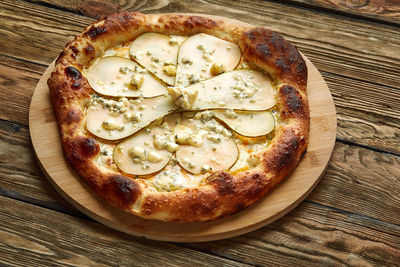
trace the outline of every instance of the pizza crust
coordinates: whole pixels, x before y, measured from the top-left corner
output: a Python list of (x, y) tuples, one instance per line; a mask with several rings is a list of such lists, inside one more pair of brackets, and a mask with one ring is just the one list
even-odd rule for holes
[[(198, 222), (210, 220), (237, 212), (252, 204), (268, 192), (295, 168), (307, 147), (309, 131), (309, 110), (306, 92), (307, 74), (307, 67), (301, 55), (295, 47), (276, 33), (264, 28), (235, 25), (221, 20), (198, 16), (174, 14), (146, 15), (139, 13), (122, 13), (105, 18), (86, 28), (83, 32), (67, 45), (56, 61), (56, 67), (48, 82), (51, 97), (59, 127), (65, 156), (81, 178), (98, 194), (115, 207), (148, 219), (184, 222)], [(100, 151), (99, 144), (85, 129), (84, 105), (89, 101), (92, 90), (82, 73), (83, 67), (88, 67), (93, 59), (101, 56), (111, 47), (131, 41), (145, 32), (157, 32), (169, 35), (191, 35), (202, 32), (238, 44), (245, 59), (260, 69), (270, 74), (275, 84), (277, 92), (276, 96), (277, 108), (282, 123), (275, 130), (275, 137), (262, 154), (260, 168), (232, 175), (225, 171), (213, 173), (198, 188), (187, 188), (169, 192), (159, 192), (150, 187), (144, 180), (131, 178), (96, 164), (96, 157)]]

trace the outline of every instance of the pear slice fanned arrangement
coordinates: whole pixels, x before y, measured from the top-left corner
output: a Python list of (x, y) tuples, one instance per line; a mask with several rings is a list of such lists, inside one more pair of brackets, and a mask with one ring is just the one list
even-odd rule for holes
[[(88, 70), (86, 75), (89, 83), (93, 90), (103, 96), (93, 95), (87, 109), (86, 129), (92, 134), (103, 139), (113, 141), (124, 139), (115, 146), (113, 159), (116, 165), (122, 172), (133, 175), (144, 176), (156, 173), (164, 168), (175, 154), (176, 161), (183, 169), (195, 175), (230, 169), (239, 158), (239, 149), (229, 128), (240, 136), (257, 137), (269, 134), (275, 127), (275, 118), (268, 110), (276, 104), (273, 84), (269, 76), (259, 71), (251, 70), (234, 70), (241, 58), (241, 52), (237, 45), (207, 34), (200, 33), (187, 38), (180, 36), (169, 36), (157, 33), (145, 33), (137, 38), (130, 44), (129, 52), (132, 59), (116, 56), (106, 56), (96, 61)], [(163, 118), (163, 124), (158, 122)]]

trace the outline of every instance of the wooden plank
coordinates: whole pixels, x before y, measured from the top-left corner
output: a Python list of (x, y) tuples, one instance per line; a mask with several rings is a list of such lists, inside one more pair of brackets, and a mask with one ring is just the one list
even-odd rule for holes
[[(218, 2), (193, 2), (189, 3), (174, 0), (169, 2), (134, 2), (126, 1), (121, 10), (125, 10), (149, 12), (208, 12), (211, 8), (214, 14), (240, 19), (244, 21), (265, 26), (277, 31), (297, 45), (316, 65), (320, 70), (370, 82), (400, 88), (400, 82), (397, 78), (400, 68), (399, 63), (400, 55), (399, 50), (400, 44), (399, 27), (384, 25), (329, 15), (264, 1), (256, 1), (248, 0), (237, 2), (234, 7), (230, 3)], [(79, 15), (25, 2), (5, 0), (1, 3), (0, 22), (4, 28), (1, 32), (4, 41), (0, 45), (2, 53), (29, 60), (49, 64), (58, 54), (61, 49), (74, 35), (78, 33), (93, 20)], [(15, 33), (15, 28), (24, 29)]]
[(23, 266), (51, 266), (55, 265), (72, 266), (187, 266), (242, 266), (246, 264), (204, 253), (170, 243), (152, 241), (141, 238), (135, 238), (110, 229), (97, 223), (74, 217), (54, 211), (0, 196), (0, 221), (5, 222), (0, 225), (0, 265), (10, 265), (19, 264)]
[[(338, 13), (346, 15), (353, 15), (385, 22), (400, 24), (400, 6), (393, 1), (387, 0), (356, 1), (340, 0), (285, 0), (280, 2), (289, 3), (297, 6), (314, 8), (318, 10), (325, 10), (329, 12)], [(150, 1), (151, 3), (144, 4), (143, 2), (131, 1), (122, 1), (124, 2), (113, 0), (100, 1), (92, 0), (80, 1), (76, 0), (72, 1), (55, 0), (29, 0), (36, 3), (51, 5), (55, 7), (66, 9), (83, 14), (83, 15), (95, 18), (100, 18), (121, 10), (125, 10), (129, 9), (133, 10), (143, 8), (143, 6), (156, 5), (160, 8), (169, 4), (169, 1)]]
[(29, 136), (29, 132), (28, 127), (1, 120), (0, 121), (0, 194), (10, 196), (21, 200), (35, 203), (71, 213), (77, 214), (74, 208), (59, 195), (43, 175), (34, 157)]
[(348, 108), (375, 114), (386, 117), (396, 119), (400, 119), (400, 88), (395, 88), (386, 86), (382, 86), (372, 83), (353, 79), (343, 76), (330, 73), (322, 73), (322, 74), (330, 89), (335, 101), (335, 105), (338, 107)]
[(95, 264), (139, 265), (154, 266), (159, 264), (163, 266), (178, 265), (192, 266), (215, 265), (221, 266), (242, 264), (261, 265), (289, 265), (302, 266), (308, 264), (334, 266), (346, 264), (359, 266), (380, 265), (394, 266), (400, 254), (400, 226), (385, 223), (366, 217), (306, 202), (294, 211), (268, 226), (243, 236), (225, 240), (204, 243), (176, 244), (153, 241), (132, 237), (115, 231), (96, 223), (0, 196), (0, 220), (8, 223), (0, 225), (0, 264), (23, 263), (29, 265), (70, 264), (91, 265)]
[(235, 238), (213, 242), (189, 244), (188, 247), (194, 248), (227, 258), (243, 261), (250, 264), (260, 266), (368, 266), (396, 266), (400, 253), (400, 226), (385, 223), (366, 217), (307, 202), (303, 202), (299, 207), (277, 221), (257, 231)]
[(338, 128), (337, 139), (340, 140), (357, 144), (379, 150), (392, 153), (398, 155), (400, 154), (400, 120), (398, 119), (386, 117), (382, 115), (366, 112), (359, 111), (355, 109), (347, 108), (336, 106), (338, 122)]
[(362, 214), (369, 217), (386, 222), (400, 225), (400, 198), (397, 198), (400, 194), (400, 157), (384, 153), (380, 153), (367, 149), (348, 145), (340, 143), (337, 143), (327, 171), (324, 177), (316, 188), (307, 199), (322, 204), (358, 214)]
[(0, 24), (2, 28), (0, 32), (0, 37), (2, 41), (0, 44), (0, 51), (6, 55), (34, 62), (38, 64), (47, 65), (55, 59), (59, 54), (68, 41), (72, 40), (86, 26), (95, 21), (89, 18), (66, 12), (32, 4), (18, 1), (2, 1), (0, 4)]
[(31, 63), (27, 61), (18, 60), (3, 56), (0, 56), (0, 119), (16, 122), (20, 124), (27, 125), (28, 121), (29, 106), (35, 85), (45, 69), (44, 66)]
[(359, 16), (384, 22), (400, 24), (400, 6), (397, 1), (389, 0), (350, 1), (346, 0), (287, 0), (283, 1), (286, 2), (302, 6), (315, 8), (317, 9), (326, 10), (329, 12), (338, 12), (345, 15), (352, 15)]

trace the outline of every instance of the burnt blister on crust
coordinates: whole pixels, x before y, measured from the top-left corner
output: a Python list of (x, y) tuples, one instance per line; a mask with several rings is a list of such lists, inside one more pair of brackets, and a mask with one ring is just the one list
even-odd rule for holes
[(80, 163), (85, 161), (90, 158), (98, 154), (99, 150), (99, 146), (95, 139), (86, 137), (79, 136), (72, 139), (72, 140), (68, 138), (64, 141), (65, 145), (64, 150), (74, 163), (75, 162)]
[(214, 28), (218, 26), (218, 23), (215, 21), (211, 19), (203, 17), (197, 16), (191, 16), (183, 23), (184, 27), (191, 29), (198, 28), (204, 28), (209, 29)]
[(80, 71), (74, 67), (70, 66), (65, 69), (65, 74), (66, 72), (67, 76), (74, 80), (77, 80), (82, 79), (82, 75)]
[(88, 44), (84, 49), (84, 52), (86, 56), (90, 57), (94, 56), (95, 49), (94, 48), (92, 45)]
[(82, 119), (83, 115), (82, 112), (75, 109), (71, 109), (66, 113), (64, 121), (67, 124), (75, 123), (79, 123)]
[(306, 64), (300, 53), (298, 51), (296, 47), (275, 32), (261, 27), (257, 27), (243, 33), (243, 45), (244, 55), (249, 57), (255, 61), (259, 61), (263, 64), (273, 68), (278, 78), (297, 85), (303, 90), (305, 89), (307, 81), (307, 69)]
[(235, 194), (236, 191), (233, 182), (233, 176), (226, 172), (220, 172), (222, 173), (217, 173), (210, 177), (209, 182), (210, 185), (214, 186), (217, 192), (222, 195), (226, 195), (231, 194), (231, 195)]
[(106, 198), (112, 198), (113, 202), (118, 202), (114, 204), (121, 208), (127, 207), (131, 204), (135, 203), (141, 193), (141, 190), (137, 183), (131, 180), (131, 179), (119, 174), (113, 174), (108, 176), (108, 180), (103, 188), (103, 193)]
[(283, 107), (281, 114), (283, 118), (296, 117), (308, 120), (309, 116), (308, 117), (309, 111), (308, 104), (305, 99), (304, 99), (296, 88), (290, 85), (282, 85), (278, 90), (279, 97), (281, 100)]
[(285, 129), (285, 132), (274, 146), (269, 152), (264, 154), (264, 163), (267, 171), (282, 176), (286, 176), (294, 167), (297, 163), (300, 157), (301, 153), (297, 153), (306, 145), (306, 140), (299, 135), (295, 133), (293, 129)]
[(107, 32), (107, 28), (101, 25), (100, 26), (96, 26), (92, 25), (86, 32), (86, 34), (92, 39), (96, 39), (100, 36)]

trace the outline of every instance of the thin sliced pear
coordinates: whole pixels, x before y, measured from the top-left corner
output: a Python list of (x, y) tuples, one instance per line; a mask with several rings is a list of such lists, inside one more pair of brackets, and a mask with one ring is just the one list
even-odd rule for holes
[[(89, 106), (87, 112), (86, 128), (95, 136), (108, 140), (116, 140), (124, 138), (131, 135), (147, 126), (152, 122), (160, 118), (161, 118), (177, 109), (178, 107), (174, 105), (173, 100), (170, 96), (161, 96), (153, 98), (143, 99), (141, 103), (136, 105), (130, 105), (133, 109), (128, 108), (127, 112), (114, 114), (107, 108), (103, 107), (103, 105), (99, 103)], [(108, 128), (103, 124), (108, 121)]]
[(172, 129), (180, 123), (181, 119), (181, 113), (173, 113), (164, 117), (163, 121), (163, 125), (165, 123), (169, 129)]
[(249, 70), (235, 70), (217, 76), (202, 82), (193, 85), (186, 88), (189, 91), (198, 91), (197, 97), (192, 106), (191, 110), (222, 109), (231, 109), (257, 111), (266, 110), (272, 108), (276, 103), (274, 91), (271, 80), (268, 76), (259, 71)]
[(236, 111), (237, 117), (234, 117), (230, 114), (225, 111), (215, 111), (214, 116), (222, 121), (229, 127), (234, 131), (240, 135), (248, 137), (257, 137), (269, 134), (273, 130), (275, 125), (275, 121), (273, 115), (268, 111), (254, 112)]
[[(239, 151), (237, 145), (234, 140), (219, 133), (220, 141), (215, 143), (206, 136), (203, 140), (203, 144), (198, 147), (190, 145), (180, 145), (176, 153), (176, 158), (179, 164), (186, 170), (191, 173), (196, 174), (204, 173), (208, 170), (213, 172), (227, 170), (233, 166), (237, 160), (239, 155)], [(182, 124), (187, 124), (191, 129), (196, 129), (195, 125), (201, 125), (202, 122), (198, 120), (189, 120), (182, 120)], [(209, 133), (215, 136), (215, 133), (211, 132)], [(190, 121), (189, 123), (185, 123), (185, 121)]]
[[(177, 57), (180, 44), (184, 41), (185, 38), (181, 36), (169, 36), (158, 33), (144, 33), (133, 41), (130, 47), (130, 56), (161, 80), (170, 85), (174, 85), (175, 79), (175, 74), (177, 62)], [(169, 70), (165, 69), (166, 66), (171, 66)]]
[(202, 33), (187, 38), (182, 44), (179, 51), (178, 60), (178, 65), (176, 77), (176, 85), (184, 86), (184, 87), (199, 81), (207, 79), (218, 74), (232, 70), (238, 65), (241, 57), (241, 53), (239, 48), (236, 44)]
[[(162, 134), (165, 130), (158, 127), (149, 127), (152, 133), (147, 133), (143, 130), (135, 134), (135, 135), (120, 143), (115, 147), (113, 156), (115, 162), (119, 169), (126, 173), (134, 175), (148, 175), (162, 170), (168, 163), (172, 155), (172, 154), (163, 149), (161, 150), (156, 149), (153, 144), (153, 136), (157, 134)], [(137, 157), (137, 161), (132, 155), (133, 148), (142, 152), (143, 158)], [(148, 160), (150, 154), (157, 156), (157, 160)]]
[[(162, 95), (167, 93), (166, 87), (149, 73), (132, 60), (123, 57), (115, 56), (108, 56), (110, 57), (105, 57), (99, 60), (88, 70), (87, 77), (89, 83), (93, 90), (103, 95), (119, 97), (125, 96), (128, 97), (137, 97), (141, 96), (146, 97), (153, 97)], [(140, 84), (139, 86), (135, 86), (129, 85), (129, 84), (134, 76), (139, 78)]]

